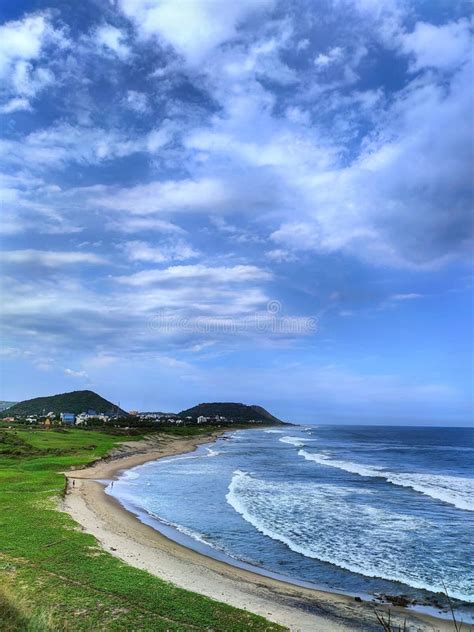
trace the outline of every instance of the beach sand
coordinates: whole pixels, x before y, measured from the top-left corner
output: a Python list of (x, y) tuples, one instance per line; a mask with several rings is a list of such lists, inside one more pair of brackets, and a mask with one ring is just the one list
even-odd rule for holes
[[(122, 471), (149, 461), (190, 451), (200, 444), (210, 442), (222, 433), (217, 432), (196, 438), (172, 438), (167, 435), (154, 435), (143, 441), (124, 443), (107, 457), (87, 468), (66, 473), (68, 480), (68, 491), (60, 507), (67, 512), (89, 533), (95, 536), (103, 548), (130, 565), (147, 571), (180, 587), (255, 613), (288, 627), (291, 631), (318, 632), (332, 632), (352, 630), (381, 630), (381, 625), (377, 623), (374, 610), (387, 614), (386, 606), (367, 602), (358, 602), (352, 597), (303, 588), (244, 570), (203, 555), (174, 542), (140, 521), (104, 491), (104, 484), (98, 480), (115, 480)], [(391, 607), (393, 625), (407, 619), (407, 631), (450, 631), (455, 629), (450, 622), (434, 618), (401, 608)]]

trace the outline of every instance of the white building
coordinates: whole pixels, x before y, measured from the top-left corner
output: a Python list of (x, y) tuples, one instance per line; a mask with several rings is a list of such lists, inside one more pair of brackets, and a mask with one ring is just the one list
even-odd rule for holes
[(83, 424), (87, 425), (87, 422), (93, 420), (97, 420), (101, 421), (106, 422), (110, 421), (110, 417), (107, 415), (102, 413), (100, 414), (89, 414), (84, 412), (76, 415), (76, 425), (83, 425)]

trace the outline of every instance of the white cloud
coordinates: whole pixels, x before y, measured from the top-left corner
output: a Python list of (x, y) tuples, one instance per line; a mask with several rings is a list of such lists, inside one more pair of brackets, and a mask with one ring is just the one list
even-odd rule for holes
[(121, 283), (134, 286), (144, 286), (157, 283), (164, 283), (169, 281), (190, 280), (195, 280), (199, 279), (204, 280), (208, 283), (244, 283), (250, 281), (263, 281), (272, 279), (271, 274), (267, 271), (252, 265), (238, 265), (230, 267), (225, 267), (221, 266), (213, 267), (197, 264), (198, 265), (178, 266), (174, 266), (164, 269), (147, 270), (130, 275), (117, 277), (117, 280)]
[(315, 250), (323, 253), (343, 251), (373, 264), (387, 264), (398, 267), (431, 267), (444, 264), (451, 257), (465, 256), (469, 251), (472, 235), (469, 216), (472, 197), (472, 180), (470, 172), (473, 163), (471, 139), (472, 131), (469, 122), (472, 101), (470, 83), (471, 69), (465, 64), (450, 80), (449, 89), (434, 82), (431, 77), (416, 78), (394, 97), (381, 122), (375, 129), (373, 135), (367, 137), (357, 158), (346, 166), (338, 165), (331, 169), (311, 169), (302, 161), (300, 168), (286, 173), (290, 188), (294, 186), (294, 198), (299, 210), (290, 221), (284, 221), (270, 236), (282, 247), (298, 250)]
[(456, 22), (451, 22), (438, 26), (424, 22), (418, 22), (412, 32), (404, 34), (400, 38), (402, 51), (413, 58), (410, 67), (413, 72), (428, 68), (433, 68), (443, 70), (453, 70), (468, 60), (472, 51), (472, 32), (470, 22), (466, 19), (461, 19)]
[(84, 378), (88, 379), (89, 377), (86, 371), (81, 371), (73, 370), (65, 367), (64, 372), (65, 374), (72, 377), (77, 378), (83, 379)]
[[(211, 332), (213, 341), (219, 339), (227, 345), (237, 344), (243, 337), (255, 337), (263, 342), (273, 337), (301, 336), (301, 328), (295, 333), (284, 327), (274, 331), (269, 328), (259, 328), (259, 323), (272, 324), (272, 315), (265, 309), (270, 297), (258, 285), (272, 279), (270, 273), (254, 266), (174, 266), (159, 270), (151, 270), (125, 277), (104, 277), (99, 287), (81, 279), (81, 275), (68, 275), (61, 269), (61, 274), (47, 275), (41, 274), (30, 279), (18, 273), (15, 278), (4, 274), (2, 278), (2, 293), (8, 296), (8, 302), (2, 312), (3, 326), (9, 340), (21, 341), (15, 347), (28, 349), (29, 353), (40, 356), (46, 344), (54, 356), (64, 349), (82, 351), (86, 348), (92, 356), (91, 363), (82, 362), (82, 367), (87, 370), (106, 366), (119, 357), (130, 357), (147, 354), (154, 358), (158, 347), (161, 353), (178, 348), (189, 348), (207, 343)], [(38, 256), (32, 262), (38, 266)]]
[(31, 105), (28, 99), (19, 97), (11, 99), (1, 106), (0, 107), (0, 113), (7, 114), (18, 111), (31, 111)]
[(96, 369), (97, 368), (107, 367), (117, 363), (120, 359), (119, 357), (111, 353), (101, 352), (96, 355), (89, 358), (87, 360), (84, 364), (88, 367)]
[(403, 21), (410, 15), (411, 7), (409, 3), (401, 2), (398, 0), (335, 0), (335, 3), (340, 5), (343, 12), (340, 18), (348, 21), (353, 28), (357, 36), (359, 37), (361, 30), (365, 37), (374, 38), (386, 47), (389, 48), (396, 46), (398, 38), (403, 28)]
[(307, 49), (310, 45), (310, 43), (309, 39), (305, 38), (303, 39), (298, 41), (296, 45), (296, 50), (298, 51), (302, 51)]
[(7, 22), (0, 26), (0, 77), (3, 82), (3, 90), (8, 96), (10, 101), (16, 97), (32, 97), (54, 82), (55, 78), (51, 70), (45, 66), (48, 62), (44, 54), (47, 46), (54, 46), (57, 50), (69, 46), (63, 30), (54, 28), (51, 21), (51, 14), (47, 12), (26, 15), (22, 20)]
[(0, 199), (2, 203), (2, 221), (0, 225), (0, 233), (10, 235), (25, 232), (30, 230), (40, 234), (69, 234), (82, 231), (82, 227), (73, 222), (62, 209), (55, 208), (54, 199), (62, 193), (59, 188), (52, 186), (47, 186), (43, 180), (34, 176), (30, 173), (18, 170), (15, 176), (4, 173), (0, 175), (4, 187), (0, 189)]
[(199, 211), (208, 211), (213, 208), (226, 207), (235, 199), (228, 190), (224, 183), (214, 178), (204, 178), (200, 180), (180, 180), (160, 181), (129, 188), (121, 189), (116, 192), (111, 192), (97, 198), (96, 202), (101, 206), (111, 209), (128, 211), (137, 214), (150, 214), (158, 212)]
[[(221, 108), (208, 122), (181, 132), (189, 178), (157, 181), (121, 189), (107, 188), (93, 200), (105, 209), (138, 215), (181, 212), (234, 213), (254, 219), (269, 227), (272, 241), (279, 245), (267, 257), (293, 259), (298, 249), (322, 253), (343, 252), (374, 264), (402, 267), (433, 267), (467, 251), (469, 182), (469, 117), (470, 101), (468, 68), (461, 66), (445, 85), (429, 76), (417, 77), (387, 100), (382, 90), (349, 92), (346, 98), (326, 102), (323, 93), (318, 94), (324, 106), (346, 108), (353, 117), (340, 116), (334, 129), (323, 129), (316, 123), (311, 127), (313, 105), (290, 100), (281, 114), (277, 114), (278, 95), (257, 81), (258, 59), (278, 50), (285, 37), (273, 38), (266, 33), (258, 41), (235, 43), (219, 48), (202, 67), (206, 85)], [(388, 27), (386, 33), (390, 46), (400, 49), (400, 16), (393, 2), (382, 10), (367, 2), (359, 3), (356, 9)], [(351, 70), (369, 52), (364, 41), (330, 48), (323, 54)], [(160, 31), (158, 13), (149, 14), (149, 4), (125, 9), (147, 36)], [(351, 146), (368, 119), (373, 128), (356, 150)], [(342, 79), (345, 89), (350, 81)]]
[(282, 249), (272, 249), (272, 250), (265, 252), (265, 257), (270, 260), (278, 263), (289, 262), (294, 262), (297, 258), (294, 253), (288, 250)]
[(27, 16), (22, 20), (8, 22), (0, 26), (0, 76), (5, 77), (17, 61), (36, 59), (40, 54), (49, 27), (46, 16), (41, 14)]
[(24, 250), (19, 250), (3, 251), (0, 255), (1, 259), (4, 263), (17, 264), (32, 264), (55, 268), (56, 267), (79, 264), (104, 264), (106, 259), (93, 253), (79, 252), (71, 252), (49, 251), (30, 249)]
[[(317, 130), (312, 130), (309, 134), (307, 128), (302, 128), (285, 119), (278, 119), (273, 116), (274, 100), (259, 87), (251, 94), (236, 88), (235, 92), (225, 98), (226, 109), (221, 117), (214, 117), (211, 127), (194, 129), (185, 139), (185, 147), (201, 152), (207, 152), (216, 159), (220, 155), (222, 161), (226, 155), (234, 161), (236, 169), (245, 165), (255, 168), (270, 167), (278, 170), (278, 177), (286, 181), (285, 171), (289, 174), (292, 168), (311, 167), (316, 171), (332, 166), (338, 149), (319, 137)], [(268, 177), (268, 172), (262, 170), (259, 178)]]
[(343, 57), (343, 51), (341, 47), (333, 47), (326, 53), (320, 53), (315, 59), (314, 63), (316, 67), (320, 69), (325, 68), (335, 63), (340, 61)]
[(178, 53), (182, 54), (190, 65), (198, 65), (215, 49), (225, 42), (236, 37), (239, 25), (251, 14), (261, 11), (273, 4), (273, 0), (261, 0), (257, 3), (253, 0), (241, 0), (235, 3), (214, 2), (213, 0), (164, 0), (158, 4), (143, 0), (119, 0), (119, 5), (125, 15), (134, 22), (140, 35), (145, 38), (157, 37), (172, 45)]
[(267, 37), (264, 32), (261, 38), (256, 43), (235, 45), (224, 50), (215, 58), (208, 62), (207, 71), (217, 76), (220, 69), (221, 81), (234, 83), (238, 81), (252, 81), (258, 77), (264, 77), (268, 80), (283, 85), (297, 84), (300, 80), (297, 71), (283, 61), (280, 54), (281, 50), (286, 48), (290, 40), (291, 33), (290, 29), (284, 29)]
[(19, 140), (6, 140), (0, 141), (0, 154), (4, 157), (4, 161), (17, 165), (27, 166), (33, 170), (44, 170), (45, 168), (59, 166), (74, 162), (88, 164), (95, 164), (105, 161), (130, 155), (139, 152), (153, 153), (167, 143), (170, 138), (170, 133), (166, 124), (161, 128), (153, 130), (143, 135), (138, 136), (127, 131), (112, 128), (106, 129), (88, 126), (72, 125), (68, 123), (59, 123), (51, 127), (36, 130)]
[(210, 219), (211, 224), (221, 233), (227, 236), (235, 243), (258, 243), (266, 241), (254, 231), (239, 227), (226, 221), (222, 216), (211, 216)]
[(390, 295), (390, 300), (395, 301), (406, 301), (415, 300), (423, 297), (424, 296), (418, 293), (401, 293), (399, 294), (395, 294), (391, 296)]
[(160, 128), (152, 130), (146, 137), (146, 149), (151, 153), (158, 152), (156, 151), (160, 149), (166, 145), (172, 140), (173, 132), (173, 126), (168, 123), (170, 122), (165, 121)]
[(304, 110), (300, 107), (296, 106), (291, 106), (286, 109), (286, 116), (288, 120), (295, 124), (308, 125), (311, 123), (311, 118), (309, 110)]
[(98, 45), (104, 49), (115, 53), (120, 59), (125, 60), (131, 53), (129, 46), (125, 43), (127, 39), (127, 35), (119, 29), (109, 24), (107, 24), (98, 28), (95, 34), (95, 39)]
[(125, 233), (143, 233), (154, 232), (168, 234), (185, 234), (186, 231), (179, 226), (169, 221), (152, 217), (143, 217), (131, 216), (128, 214), (124, 214), (118, 218), (109, 221), (106, 226), (107, 229)]
[(128, 90), (125, 100), (125, 103), (128, 108), (140, 114), (146, 113), (149, 111), (148, 96), (144, 93), (133, 90)]
[(55, 82), (55, 76), (48, 68), (35, 68), (32, 63), (24, 61), (18, 61), (15, 65), (11, 78), (13, 89), (16, 94), (23, 95), (33, 98), (36, 94)]
[[(321, 246), (321, 238), (318, 232), (317, 227), (314, 223), (304, 222), (289, 222), (281, 225), (278, 230), (271, 233), (270, 238), (277, 243), (285, 244), (289, 248), (296, 250), (318, 250)], [(277, 254), (284, 251), (276, 250)]]
[(157, 263), (162, 263), (175, 260), (181, 261), (197, 257), (200, 254), (190, 245), (181, 239), (173, 242), (154, 245), (143, 241), (135, 240), (124, 243), (119, 246), (130, 261)]

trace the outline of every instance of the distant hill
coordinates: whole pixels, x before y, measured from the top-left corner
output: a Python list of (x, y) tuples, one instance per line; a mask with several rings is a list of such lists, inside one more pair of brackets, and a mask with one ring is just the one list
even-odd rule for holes
[(0, 401), (0, 412), (1, 412), (9, 408), (18, 402), (6, 401), (2, 401), (4, 400)]
[(247, 405), (240, 403), (217, 402), (213, 403), (202, 403), (179, 413), (180, 418), (189, 416), (196, 418), (200, 416), (211, 417), (219, 415), (235, 421), (244, 422), (252, 420), (271, 423), (284, 423), (262, 407), (257, 405)]
[(39, 415), (51, 412), (58, 414), (62, 412), (68, 412), (76, 414), (90, 410), (94, 410), (98, 413), (117, 413), (120, 415), (128, 415), (125, 411), (119, 408), (114, 404), (90, 390), (81, 390), (44, 397), (40, 397), (20, 402), (15, 404), (2, 414), (27, 416), (28, 415)]

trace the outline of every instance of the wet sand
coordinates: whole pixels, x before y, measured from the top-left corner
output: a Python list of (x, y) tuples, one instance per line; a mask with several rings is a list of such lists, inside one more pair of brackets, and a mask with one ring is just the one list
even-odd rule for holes
[[(149, 439), (123, 444), (108, 456), (87, 468), (66, 473), (68, 480), (68, 491), (60, 509), (67, 512), (89, 533), (95, 536), (103, 548), (130, 565), (147, 571), (178, 586), (263, 616), (296, 632), (332, 632), (354, 630), (369, 631), (382, 629), (376, 618), (374, 609), (387, 616), (388, 607), (371, 602), (357, 602), (353, 597), (301, 587), (251, 572), (201, 554), (171, 540), (142, 522), (104, 491), (105, 485), (99, 481), (116, 479), (123, 471), (146, 462), (191, 451), (201, 444), (215, 440), (222, 431), (195, 438), (172, 438), (167, 435), (153, 435)], [(406, 617), (408, 631), (450, 631), (455, 629), (451, 622), (391, 606), (392, 624), (402, 625)]]

